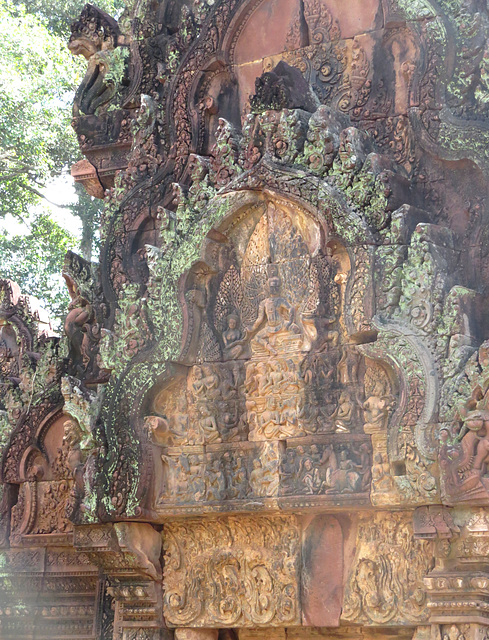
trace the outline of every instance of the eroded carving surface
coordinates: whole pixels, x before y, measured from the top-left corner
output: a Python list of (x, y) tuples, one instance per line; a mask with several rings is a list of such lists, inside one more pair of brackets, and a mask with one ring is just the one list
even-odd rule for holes
[(297, 624), (299, 620), (299, 596), (297, 582), (299, 543), (299, 530), (294, 518), (270, 517), (248, 518), (236, 518), (210, 519), (204, 522), (192, 520), (166, 524), (164, 530), (165, 566), (165, 590), (164, 609), (167, 620), (171, 625), (186, 626), (214, 626), (231, 627), (284, 626)]

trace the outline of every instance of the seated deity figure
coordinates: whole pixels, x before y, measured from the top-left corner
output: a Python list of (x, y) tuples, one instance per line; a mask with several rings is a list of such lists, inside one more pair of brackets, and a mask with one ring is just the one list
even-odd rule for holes
[(366, 433), (370, 433), (380, 431), (386, 428), (390, 410), (393, 405), (393, 398), (387, 393), (383, 383), (381, 381), (377, 381), (374, 386), (372, 393), (363, 404), (365, 424), (364, 426)]
[(372, 469), (372, 486), (375, 493), (391, 493), (395, 488), (394, 481), (391, 474), (390, 467), (386, 454), (379, 452), (374, 455)]
[(211, 400), (216, 398), (220, 395), (219, 379), (218, 375), (214, 372), (211, 366), (207, 365), (202, 367), (204, 375), (202, 382), (205, 390), (205, 395), (206, 399)]
[(193, 376), (192, 389), (195, 396), (199, 398), (205, 394), (204, 377), (202, 368), (194, 365), (193, 372)]
[(233, 360), (245, 357), (247, 356), (247, 350), (246, 333), (239, 328), (239, 317), (233, 313), (227, 317), (227, 329), (223, 332), (222, 336), (224, 344), (224, 360)]
[(265, 411), (260, 415), (261, 429), (266, 438), (271, 438), (278, 437), (281, 432), (281, 425), (280, 414), (277, 408), (277, 402), (274, 396), (271, 396), (267, 398)]
[(204, 440), (204, 442), (210, 444), (216, 442), (218, 443), (222, 441), (217, 425), (215, 417), (209, 413), (205, 407), (200, 407), (200, 418), (199, 422), (201, 430)]
[(226, 441), (235, 441), (240, 440), (240, 432), (239, 417), (235, 414), (229, 412), (225, 412), (222, 417), (223, 427)]
[(268, 279), (268, 289), (269, 295), (260, 303), (257, 318), (250, 330), (250, 334), (254, 336), (254, 340), (267, 351), (270, 355), (277, 355), (276, 344), (276, 338), (278, 333), (284, 330), (294, 334), (302, 335), (302, 330), (295, 321), (295, 309), (287, 300), (280, 295), (281, 282), (279, 278), (275, 276)]
[(304, 469), (303, 474), (301, 480), (303, 493), (308, 494), (314, 494), (318, 492), (322, 485), (322, 483), (319, 474), (319, 470), (315, 468), (313, 462), (311, 458), (306, 458), (304, 462)]
[(256, 373), (255, 374), (257, 382), (257, 392), (259, 396), (266, 396), (269, 389), (271, 388), (272, 384), (269, 373), (269, 368), (266, 363), (262, 362), (258, 362), (255, 368)]

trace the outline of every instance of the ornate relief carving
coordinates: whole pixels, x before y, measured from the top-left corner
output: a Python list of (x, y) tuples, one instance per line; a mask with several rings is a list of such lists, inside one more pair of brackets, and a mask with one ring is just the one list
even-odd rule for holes
[(18, 502), (12, 509), (12, 519), (11, 538), (13, 543), (19, 543), (24, 535), (62, 533), (72, 532), (72, 524), (68, 521), (66, 512), (72, 486), (69, 480), (46, 482), (28, 482), (21, 485)]
[(431, 567), (432, 561), (432, 552), (431, 543), (425, 540), (414, 540), (412, 526), (408, 515), (397, 513), (384, 514), (377, 513), (373, 516), (369, 514), (360, 520), (355, 559), (347, 583), (342, 618), (347, 621), (366, 624), (421, 623), (427, 619), (426, 596), (423, 589), (423, 579)]
[(164, 613), (170, 626), (247, 627), (288, 626), (298, 624), (300, 619), (298, 584), (299, 530), (293, 517), (244, 517), (238, 518), (213, 518), (206, 521), (190, 520), (165, 524), (163, 538), (165, 554), (164, 585)]
[(330, 436), (327, 440), (318, 438), (301, 442), (301, 438), (289, 443), (282, 460), (281, 475), (281, 494), (285, 496), (292, 495), (324, 495), (340, 494), (346, 498), (355, 494), (361, 494), (369, 491), (371, 478), (371, 455), (370, 444), (365, 437), (351, 436), (347, 438), (339, 436)]
[[(475, 503), (486, 502), (489, 496), (489, 479), (486, 472), (487, 460), (489, 453), (489, 435), (488, 390), (484, 387), (477, 385), (473, 390), (471, 398), (459, 408), (458, 419), (451, 427), (447, 426), (442, 428), (440, 432), (441, 444), (439, 456), (443, 474), (443, 490), (445, 499), (450, 503), (457, 502), (471, 502)], [(488, 344), (484, 343), (479, 350), (479, 364), (486, 365), (486, 353)], [(482, 370), (476, 378), (484, 375), (484, 368)]]
[[(303, 12), (294, 19), (287, 36), (285, 51), (279, 56), (288, 63), (299, 69), (310, 84), (321, 102), (330, 105), (342, 112), (358, 116), (370, 96), (372, 85), (372, 78), (370, 59), (358, 38), (342, 40), (338, 20), (334, 18), (326, 6), (318, 0), (305, 2)], [(266, 71), (270, 65), (270, 61), (265, 58), (264, 65)]]
[(97, 299), (98, 288), (93, 265), (70, 251), (66, 255), (63, 270), (63, 276), (67, 284), (71, 300), (64, 323), (64, 329), (69, 345), (69, 354), (71, 373), (79, 378), (84, 378), (88, 384), (105, 383), (108, 379), (110, 372), (102, 367), (98, 353), (98, 347), (102, 334), (101, 330), (106, 314), (106, 305)]
[[(229, 510), (248, 509), (245, 500), (276, 498), (291, 504), (310, 502), (332, 502), (338, 494), (349, 501), (366, 502), (371, 482), (371, 450), (368, 437), (362, 436), (364, 405), (373, 409), (373, 399), (365, 399), (363, 385), (365, 366), (361, 353), (346, 334), (342, 316), (345, 310), (346, 287), (351, 267), (350, 258), (339, 240), (329, 247), (322, 238), (324, 232), (305, 210), (293, 208), (286, 200), (265, 200), (230, 217), (223, 229), (215, 232), (219, 242), (209, 240), (205, 250), (209, 266), (200, 263), (187, 284), (192, 301), (201, 300), (189, 328), (193, 333), (184, 357), (190, 362), (171, 371), (165, 383), (153, 391), (152, 412), (143, 423), (155, 450), (156, 508), (163, 513), (191, 513), (204, 504), (213, 509), (225, 499)], [(203, 356), (211, 335), (219, 347), (221, 362)], [(355, 276), (354, 295), (362, 295), (365, 280), (360, 263)], [(280, 441), (287, 440), (287, 446), (278, 446)], [(290, 439), (303, 438), (293, 445)]]
[[(88, 61), (88, 68), (84, 79), (77, 91), (74, 104), (74, 115), (87, 114), (95, 114), (100, 107), (106, 106), (116, 94), (122, 78), (111, 77), (111, 73), (123, 75), (124, 69), (114, 69), (116, 61), (115, 48), (119, 45), (120, 32), (117, 22), (98, 8), (91, 5), (86, 5), (77, 22), (72, 25), (72, 32), (69, 43), (70, 51), (75, 55), (83, 55)], [(120, 66), (123, 60), (118, 60)]]
[[(11, 486), (0, 508), (2, 519), (12, 518), (12, 532), (2, 524), (3, 543), (40, 546), (8, 551), (0, 581), (2, 596), (15, 573), (47, 599), (59, 590), (78, 598), (83, 588), (72, 572), (86, 573), (86, 593), (95, 593), (94, 561), (105, 575), (106, 635), (121, 639), (165, 636), (162, 603), (179, 640), (188, 640), (194, 627), (208, 638), (265, 635), (300, 637), (302, 625), (315, 624), (306, 634), (317, 637), (342, 620), (355, 626), (329, 635), (378, 635), (378, 627), (392, 626), (404, 639), (417, 624), (416, 640), (486, 640), (482, 630), (487, 602), (487, 518), (472, 505), (488, 505), (488, 344), (473, 352), (487, 334), (485, 306), (468, 287), (485, 286), (485, 184), (467, 156), (487, 170), (485, 115), (487, 111), (487, 7), (449, 0), (361, 2), (352, 11), (331, 0), (195, 2), (192, 8), (173, 1), (132, 3), (118, 23), (88, 5), (73, 30), (70, 48), (89, 59), (89, 70), (76, 97), (74, 124), (91, 165), (82, 169), (98, 196), (107, 188), (100, 267), (69, 256), (66, 272), (72, 298), (65, 325), (66, 338), (52, 339), (23, 303), (13, 302), (15, 291), (0, 290), (0, 426), (9, 436), (2, 462), (2, 480)], [(48, 609), (33, 608), (32, 620), (42, 620), (42, 637), (95, 637), (98, 611), (85, 599), (68, 611), (57, 601)], [(0, 613), (12, 637), (38, 633), (30, 621), (20, 633), (21, 607)], [(63, 404), (67, 417), (63, 442), (48, 426)], [(160, 586), (161, 527), (166, 547), (165, 586)], [(261, 69), (242, 127), (239, 114)], [(276, 11), (272, 29), (263, 29), (259, 19)], [(74, 537), (77, 553), (53, 546)], [(442, 502), (457, 505), (450, 516)]]

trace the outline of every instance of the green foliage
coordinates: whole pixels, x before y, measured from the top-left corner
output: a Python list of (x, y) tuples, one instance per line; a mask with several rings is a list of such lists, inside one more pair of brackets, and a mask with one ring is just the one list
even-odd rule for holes
[[(96, 232), (103, 203), (87, 195), (81, 187), (76, 187), (77, 201), (63, 206), (82, 221), (82, 234), (79, 245), (74, 237), (49, 218), (50, 211), (45, 200), (45, 189), (53, 178), (68, 173), (70, 168), (81, 156), (70, 122), (74, 94), (85, 72), (86, 60), (73, 57), (67, 48), (71, 24), (80, 15), (86, 0), (0, 0), (0, 52), (2, 63), (0, 70), (0, 219), (9, 214), (26, 222), (31, 231), (26, 236), (12, 235), (5, 231), (0, 235), (0, 276), (15, 278), (24, 293), (35, 294), (55, 317), (62, 314), (68, 297), (59, 274), (66, 248), (72, 248), (88, 259), (92, 258), (97, 242)], [(103, 0), (96, 5), (116, 18), (123, 10), (123, 0)]]
[(67, 251), (76, 247), (76, 238), (67, 232), (55, 222), (46, 215), (42, 214), (34, 217), (29, 226), (29, 232), (24, 235), (12, 235), (0, 231), (0, 272), (3, 277), (11, 279), (22, 284), (22, 293), (35, 296), (44, 301), (48, 301), (54, 324), (59, 327), (62, 319), (66, 312), (69, 296), (61, 274), (64, 258)]
[(70, 106), (75, 88), (81, 78), (81, 68), (67, 52), (63, 41), (49, 32), (37, 18), (24, 12), (18, 7), (16, 16), (11, 14), (4, 0), (0, 0), (0, 54), (2, 61), (0, 72), (0, 217), (8, 213), (22, 218), (28, 215), (30, 206), (39, 202), (39, 193), (49, 179), (61, 173), (78, 154), (76, 141), (70, 126)]
[[(26, 0), (22, 1), (14, 0), (13, 4), (12, 12), (24, 8), (28, 13), (33, 15), (46, 26), (49, 31), (67, 40), (70, 34), (70, 26), (80, 13), (86, 4), (86, 0)], [(101, 9), (113, 17), (118, 18), (124, 8), (125, 4), (123, 0), (97, 0), (94, 4)]]
[(121, 84), (126, 72), (127, 63), (127, 59), (129, 55), (129, 49), (119, 47), (110, 52), (110, 64), (109, 69), (105, 76), (105, 82), (109, 82), (112, 81), (116, 86)]

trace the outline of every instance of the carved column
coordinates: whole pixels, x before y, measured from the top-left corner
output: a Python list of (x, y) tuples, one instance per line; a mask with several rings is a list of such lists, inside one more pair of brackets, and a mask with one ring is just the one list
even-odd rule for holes
[(436, 540), (435, 566), (432, 572), (425, 578), (431, 627), (419, 628), (416, 637), (432, 640), (484, 640), (489, 635), (489, 515), (484, 508), (462, 507), (450, 510), (445, 507), (430, 506), (418, 509), (415, 513), (415, 528), (417, 537), (431, 537)]
[(160, 559), (161, 549), (161, 536), (151, 525), (142, 523), (117, 523), (97, 526), (80, 526), (75, 528), (75, 547), (84, 550), (94, 563), (99, 565), (107, 577), (107, 593), (113, 601), (114, 617), (113, 638), (119, 640), (160, 640), (170, 633), (166, 628), (162, 612), (162, 592)]

